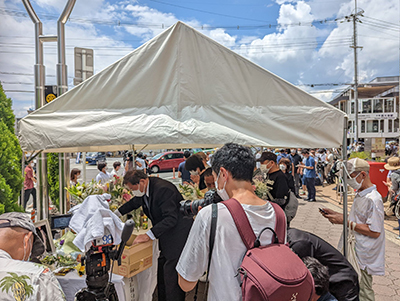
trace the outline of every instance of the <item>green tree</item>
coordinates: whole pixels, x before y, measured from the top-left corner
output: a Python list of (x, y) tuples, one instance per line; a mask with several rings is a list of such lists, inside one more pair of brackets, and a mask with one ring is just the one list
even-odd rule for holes
[(5, 126), (6, 125), (10, 132), (14, 133), (15, 129), (14, 131), (15, 116), (12, 109), (12, 102), (11, 98), (7, 98), (7, 97), (4, 92), (4, 91), (2, 86), (0, 82), (0, 120), (4, 122)]
[(12, 111), (11, 106), (12, 104), (10, 99), (6, 97), (6, 96), (0, 83), (0, 189), (5, 197), (0, 197), (0, 204), (3, 204), (5, 212), (16, 211), (21, 211), (21, 207), (17, 203), (22, 188), (23, 178), (21, 171), (21, 165), (22, 151), (20, 147), (19, 142), (14, 132), (14, 123), (15, 117)]
[(47, 161), (48, 175), (47, 173), (48, 181), (48, 188), (50, 198), (53, 204), (59, 209), (59, 157), (58, 153), (51, 153), (47, 154)]

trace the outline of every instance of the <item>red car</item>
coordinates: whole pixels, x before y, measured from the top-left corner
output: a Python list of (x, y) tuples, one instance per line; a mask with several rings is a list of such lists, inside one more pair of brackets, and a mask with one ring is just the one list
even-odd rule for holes
[(184, 161), (184, 159), (183, 152), (173, 151), (169, 151), (171, 152), (166, 152), (155, 155), (154, 157), (149, 160), (149, 169), (150, 169), (152, 173), (157, 173), (160, 171), (172, 170), (174, 167), (177, 172), (180, 163)]

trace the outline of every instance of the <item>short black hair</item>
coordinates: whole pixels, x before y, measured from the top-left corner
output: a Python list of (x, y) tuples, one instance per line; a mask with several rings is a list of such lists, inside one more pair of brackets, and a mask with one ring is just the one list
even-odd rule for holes
[(125, 185), (128, 183), (135, 185), (139, 183), (141, 179), (146, 179), (149, 177), (142, 171), (144, 170), (131, 170), (127, 172), (126, 173), (123, 180), (123, 184)]
[(103, 168), (107, 166), (107, 163), (103, 162), (99, 162), (101, 163), (98, 163), (97, 167), (99, 171), (102, 171)]
[(211, 169), (210, 167), (206, 169), (203, 174), (204, 177), (212, 176), (212, 167)]
[(196, 155), (192, 155), (186, 160), (185, 165), (185, 169), (188, 171), (194, 171), (198, 168), (200, 168), (200, 172), (201, 171), (205, 169), (203, 161), (200, 156)]
[(302, 259), (304, 263), (310, 272), (314, 280), (314, 284), (316, 293), (317, 295), (321, 296), (329, 292), (329, 277), (330, 279), (329, 271), (328, 267), (325, 266), (320, 263), (316, 258), (310, 257), (306, 257)]
[(116, 160), (113, 164), (114, 169), (115, 169), (119, 166), (121, 166), (121, 162), (117, 161)]
[(266, 161), (270, 161), (277, 162), (277, 155), (272, 152), (267, 151), (262, 153), (260, 158), (256, 160), (258, 161), (256, 162), (260, 162), (262, 163)]
[(219, 172), (221, 167), (223, 167), (232, 174), (232, 178), (236, 180), (241, 180), (250, 182), (252, 181), (253, 173), (256, 164), (255, 157), (250, 149), (250, 148), (234, 143), (227, 143), (221, 148), (213, 155), (211, 161), (212, 169), (217, 175)]
[(190, 157), (190, 155), (191, 155), (189, 151), (185, 150), (187, 151), (184, 151), (183, 155), (186, 159)]

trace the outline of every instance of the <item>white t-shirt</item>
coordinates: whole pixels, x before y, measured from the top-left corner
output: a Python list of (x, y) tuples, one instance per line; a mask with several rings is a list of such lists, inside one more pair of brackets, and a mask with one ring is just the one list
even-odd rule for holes
[(379, 194), (375, 185), (356, 194), (349, 216), (349, 220), (361, 224), (367, 224), (370, 230), (381, 234), (378, 238), (374, 238), (355, 232), (356, 244), (356, 252), (360, 268), (364, 270), (366, 267), (369, 275), (384, 275), (385, 271), (385, 240), (384, 217), (384, 207), (381, 195)]
[(333, 163), (334, 159), (334, 155), (331, 153), (327, 156), (327, 160), (329, 163)]
[(98, 172), (100, 173), (96, 176), (96, 182), (100, 182), (100, 184), (104, 184), (111, 180), (111, 174), (106, 171), (106, 173), (102, 172)]
[[(210, 284), (207, 301), (219, 301), (223, 300), (238, 301), (242, 300), (240, 284), (240, 277), (235, 277), (238, 269), (246, 252), (246, 248), (238, 232), (235, 224), (229, 211), (223, 204), (218, 203), (218, 218), (215, 241), (211, 262), (209, 277)], [(197, 281), (207, 269), (209, 253), (209, 239), (210, 231), (212, 206), (207, 206), (198, 213), (191, 229), (189, 236), (176, 268), (177, 272), (185, 279), (192, 282)], [(256, 236), (263, 228), (268, 227), (275, 229), (275, 212), (271, 204), (268, 202), (263, 206), (246, 205), (242, 205), (244, 209)], [(266, 245), (271, 243), (272, 235), (271, 231), (266, 230), (262, 235), (261, 240), (261, 245)]]

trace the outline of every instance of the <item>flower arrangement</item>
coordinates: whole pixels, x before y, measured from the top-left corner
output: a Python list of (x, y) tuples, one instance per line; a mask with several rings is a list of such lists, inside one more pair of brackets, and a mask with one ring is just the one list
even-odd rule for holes
[(72, 186), (69, 188), (64, 188), (76, 199), (77, 203), (81, 203), (90, 195), (99, 195), (104, 193), (106, 189), (104, 187), (94, 180), (93, 180), (89, 183), (78, 183), (74, 186)]
[(58, 255), (60, 254), (53, 255), (52, 254), (45, 256), (41, 261), (41, 263), (47, 266), (52, 267), (72, 267), (78, 264), (77, 260), (76, 260), (70, 255)]
[(204, 197), (204, 193), (201, 192), (199, 188), (188, 184), (184, 185), (179, 184), (179, 191), (182, 195), (185, 200), (191, 200), (200, 199)]
[(110, 208), (113, 212), (126, 202), (130, 200), (132, 197), (129, 191), (125, 188), (124, 187), (123, 182), (123, 178), (118, 176), (114, 175), (108, 186), (109, 193), (111, 194), (110, 207)]
[(264, 200), (268, 200), (269, 199), (268, 196), (270, 193), (271, 187), (266, 184), (269, 184), (264, 181), (254, 180), (254, 186), (253, 186), (255, 194), (260, 198)]

